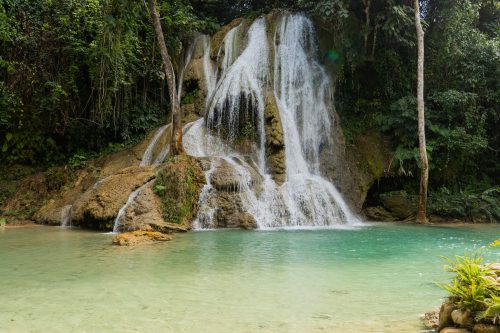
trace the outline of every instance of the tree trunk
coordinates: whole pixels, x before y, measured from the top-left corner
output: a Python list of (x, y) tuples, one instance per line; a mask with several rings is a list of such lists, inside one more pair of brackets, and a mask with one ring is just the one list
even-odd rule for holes
[(419, 149), (421, 165), (421, 174), (420, 185), (419, 204), (416, 219), (416, 223), (427, 223), (426, 212), (427, 201), (428, 179), (429, 169), (426, 148), (425, 125), (424, 96), (424, 34), (420, 20), (419, 0), (413, 0), (413, 3), (415, 15), (415, 25), (417, 34), (418, 46), (418, 65), (417, 88), (418, 127)]
[(170, 148), (170, 154), (173, 156), (183, 153), (182, 134), (182, 128), (180, 108), (177, 96), (176, 81), (175, 74), (171, 60), (167, 50), (162, 29), (159, 15), (156, 9), (156, 0), (149, 0), (150, 13), (152, 18), (156, 36), (160, 50), (161, 55), (166, 78), (168, 87), (171, 106), (172, 120), (172, 136)]

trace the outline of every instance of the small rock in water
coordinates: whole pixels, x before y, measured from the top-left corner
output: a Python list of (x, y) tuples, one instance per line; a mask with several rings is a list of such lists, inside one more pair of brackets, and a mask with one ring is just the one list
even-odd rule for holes
[(439, 308), (434, 310), (426, 313), (422, 316), (422, 320), (424, 324), (425, 327), (429, 329), (437, 329), (439, 326)]
[(128, 232), (116, 235), (113, 238), (113, 244), (121, 246), (134, 246), (143, 244), (147, 244), (157, 242), (169, 241), (173, 239), (173, 236), (158, 232), (146, 231), (139, 230), (139, 231)]
[(457, 309), (453, 311), (452, 310), (451, 316), (454, 323), (462, 327), (472, 327), (474, 322), (471, 311), (467, 309), (463, 310), (461, 309)]

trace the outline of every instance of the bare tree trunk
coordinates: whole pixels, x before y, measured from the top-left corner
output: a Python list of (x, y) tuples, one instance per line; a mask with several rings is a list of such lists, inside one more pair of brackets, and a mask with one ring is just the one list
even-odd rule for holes
[(149, 0), (150, 13), (152, 18), (156, 36), (160, 50), (161, 55), (166, 78), (168, 87), (171, 106), (172, 118), (172, 137), (171, 141), (170, 154), (174, 156), (183, 153), (182, 136), (182, 129), (181, 116), (179, 102), (177, 98), (177, 93), (175, 73), (173, 67), (172, 62), (167, 50), (162, 29), (159, 15), (156, 9), (156, 0)]
[(364, 6), (365, 6), (364, 10), (366, 23), (366, 30), (364, 34), (364, 55), (367, 56), (368, 52), (368, 39), (370, 32), (370, 23), (371, 25), (370, 12), (371, 0), (362, 0)]
[(426, 148), (425, 126), (424, 93), (424, 32), (421, 25), (420, 18), (419, 0), (413, 0), (413, 3), (415, 15), (415, 24), (418, 42), (418, 67), (417, 90), (418, 120), (418, 127), (419, 149), (421, 165), (421, 174), (420, 185), (419, 204), (416, 219), (416, 223), (427, 223), (426, 212), (428, 183), (429, 169)]

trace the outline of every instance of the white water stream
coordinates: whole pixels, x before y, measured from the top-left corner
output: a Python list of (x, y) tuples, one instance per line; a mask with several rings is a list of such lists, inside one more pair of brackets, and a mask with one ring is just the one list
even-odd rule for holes
[[(206, 121), (200, 120), (187, 126), (184, 141), (186, 151), (193, 156), (219, 156), (232, 166), (234, 174), (239, 180), (239, 191), (245, 210), (253, 216), (260, 229), (290, 227), (322, 227), (343, 224), (355, 224), (359, 222), (332, 183), (320, 174), (320, 149), (333, 149), (330, 132), (332, 125), (330, 113), (333, 108), (332, 82), (317, 59), (317, 46), (313, 24), (305, 15), (283, 15), (274, 32), (274, 66), (271, 71), (269, 58), (270, 53), (266, 22), (262, 18), (255, 20), (249, 29), (246, 38), (247, 42), (238, 57), (238, 48), (242, 43), (238, 26), (229, 31), (219, 52), (220, 73), (213, 96), (208, 105)], [(286, 163), (286, 181), (280, 186), (274, 182), (266, 167), (264, 113), (266, 95), (270, 90), (276, 100), (284, 133)], [(263, 179), (261, 189), (258, 193), (250, 186), (251, 174), (246, 163), (237, 163), (244, 159), (219, 138), (223, 135), (229, 143), (237, 138), (243, 121), (250, 121), (253, 126), (258, 145), (255, 150), (256, 166)], [(214, 191), (209, 180), (217, 166), (213, 166), (206, 172), (207, 184), (200, 198), (201, 211), (194, 226), (198, 228), (213, 228), (214, 201), (208, 194)], [(213, 73), (211, 68), (205, 68), (205, 73)]]

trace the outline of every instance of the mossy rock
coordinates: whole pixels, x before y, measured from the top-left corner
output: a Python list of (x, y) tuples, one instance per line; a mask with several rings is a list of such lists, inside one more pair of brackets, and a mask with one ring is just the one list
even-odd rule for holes
[(161, 200), (161, 205), (164, 220), (168, 223), (173, 223), (185, 225), (189, 223), (197, 213), (199, 196), (202, 188), (205, 183), (205, 177), (199, 161), (193, 157), (183, 154), (169, 159), (161, 168), (158, 172), (156, 180), (153, 189), (155, 193)]

